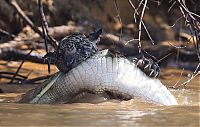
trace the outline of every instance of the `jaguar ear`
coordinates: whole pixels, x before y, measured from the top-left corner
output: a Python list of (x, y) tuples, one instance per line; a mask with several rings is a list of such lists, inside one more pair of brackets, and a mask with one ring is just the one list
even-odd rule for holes
[(92, 41), (97, 40), (102, 33), (103, 31), (101, 27), (100, 29), (95, 32), (91, 33), (87, 36), (90, 41)]

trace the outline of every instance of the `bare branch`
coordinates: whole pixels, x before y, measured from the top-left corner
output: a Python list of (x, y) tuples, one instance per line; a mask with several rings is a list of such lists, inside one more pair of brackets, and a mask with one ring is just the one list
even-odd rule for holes
[(139, 52), (140, 54), (141, 52), (141, 34), (142, 30), (141, 32), (142, 26), (142, 21), (144, 14), (147, 3), (148, 0), (145, 0), (143, 7), (142, 12), (140, 16), (139, 27), (138, 37), (138, 41), (139, 45), (138, 44)]
[(146, 26), (142, 20), (142, 24), (148, 36), (151, 41), (152, 45), (154, 45), (154, 41), (151, 36), (146, 27)]
[(177, 85), (180, 81), (183, 74), (184, 69), (183, 68), (179, 77), (178, 80), (171, 88), (176, 89), (177, 89)]
[[(43, 6), (41, 0), (38, 0), (38, 4), (40, 12), (40, 15), (42, 19), (42, 28), (44, 32), (43, 34), (45, 34), (43, 37), (45, 41), (45, 45), (47, 45), (47, 41), (48, 41), (46, 37), (46, 33), (47, 35), (47, 36), (50, 40), (51, 41), (57, 45), (58, 45), (58, 43), (53, 37), (49, 35), (49, 30), (47, 22), (43, 11)], [(47, 47), (45, 48), (47, 49)], [(47, 51), (49, 50), (45, 50)]]
[(12, 6), (13, 8), (20, 16), (28, 25), (30, 25), (33, 30), (41, 36), (42, 36), (42, 32), (36, 27), (35, 27), (34, 23), (30, 20), (19, 6), (17, 2), (15, 1), (17, 0), (5, 0), (8, 4)]
[[(47, 24), (45, 16), (44, 17), (43, 6), (41, 0), (38, 0), (38, 4), (40, 12), (40, 14), (42, 21), (42, 25), (43, 37), (45, 44), (45, 49), (47, 54), (48, 52), (48, 43), (46, 35), (46, 33), (48, 37), (51, 38), (51, 42), (52, 41), (56, 44), (58, 45), (57, 41), (50, 36), (49, 37), (48, 30), (48, 24)], [(51, 61), (47, 60), (48, 64), (48, 72), (50, 75), (50, 69), (51, 71), (50, 66), (50, 62)]]
[(170, 11), (174, 6), (176, 3), (176, 1), (174, 1), (168, 10), (169, 13)]
[[(25, 22), (37, 33), (42, 37), (43, 37), (43, 34), (34, 24), (25, 14), (16, 1), (17, 0), (4, 0), (10, 5), (12, 6), (10, 7), (14, 7), (13, 8)], [(57, 44), (53, 43), (55, 42), (49, 41), (51, 45), (55, 48), (57, 47)]]
[(0, 75), (16, 75), (16, 76), (24, 79), (28, 77), (15, 73), (11, 72), (0, 72)]
[(179, 49), (186, 48), (186, 46), (176, 46), (174, 45), (170, 42), (168, 42), (171, 46), (176, 48)]
[(174, 27), (178, 21), (179, 21), (184, 17), (182, 16), (178, 18), (173, 25), (169, 26), (170, 27)]
[[(10, 83), (14, 83), (13, 82), (15, 78), (22, 66), (25, 61), (24, 58), (23, 60), (15, 73), (15, 75), (13, 75), (13, 77), (10, 82)], [(31, 50), (26, 56), (26, 57), (30, 55), (33, 50)]]
[(120, 16), (120, 12), (117, 1), (115, 0), (114, 1), (114, 3), (117, 14), (117, 17), (121, 25), (120, 31), (119, 42), (121, 40), (122, 34), (123, 33), (122, 26), (122, 21)]
[(199, 62), (200, 60), (200, 55), (199, 46), (198, 42), (200, 42), (200, 37), (199, 33), (200, 31), (199, 22), (195, 17), (199, 18), (200, 16), (190, 11), (189, 10), (186, 5), (185, 2), (186, 1), (175, 0), (179, 7), (181, 12), (182, 12), (184, 19), (185, 17), (186, 22), (189, 26), (189, 28), (191, 32), (192, 35), (195, 36), (196, 36), (196, 42), (193, 37), (194, 44), (193, 42), (197, 55), (198, 55)]
[(28, 79), (21, 82), (21, 84), (35, 84), (39, 81), (42, 81), (50, 78), (53, 74), (52, 75), (48, 75), (35, 78), (31, 79)]
[[(143, 6), (142, 14), (140, 15), (139, 28), (138, 39), (132, 39), (128, 41), (127, 41), (126, 45), (127, 44), (130, 42), (137, 40), (138, 40), (139, 46), (138, 45), (139, 49), (139, 53), (141, 50), (141, 30), (142, 26), (141, 26), (142, 24), (148, 36), (151, 41), (151, 42), (154, 46), (154, 42), (149, 32), (148, 31), (148, 30), (145, 25), (143, 19), (143, 17), (146, 6), (145, 7)], [(131, 0), (129, 0), (129, 3), (135, 12), (134, 13), (134, 19), (136, 23), (136, 14), (139, 16), (138, 10), (143, 1), (144, 0), (141, 0), (138, 7), (136, 8), (138, 9), (136, 9)], [(148, 5), (146, 4), (148, 3), (144, 4), (144, 5)], [(148, 0), (144, 1), (147, 2), (147, 1)]]
[(0, 33), (2, 33), (12, 38), (15, 38), (15, 35), (8, 32), (2, 29), (0, 29)]

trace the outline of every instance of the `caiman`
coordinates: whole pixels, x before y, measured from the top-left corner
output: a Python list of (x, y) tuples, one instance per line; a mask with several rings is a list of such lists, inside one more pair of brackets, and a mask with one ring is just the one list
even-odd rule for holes
[[(114, 57), (107, 54), (108, 50), (104, 50), (98, 52), (94, 55), (81, 63), (69, 71), (68, 73), (58, 72), (52, 77), (41, 85), (27, 92), (22, 98), (19, 102), (26, 103), (52, 104), (59, 103), (70, 103), (73, 98), (82, 93), (85, 92), (93, 94), (97, 94), (104, 97), (107, 97), (116, 99), (127, 100), (131, 99), (135, 97), (139, 97), (147, 101), (152, 102), (163, 105), (177, 105), (177, 101), (170, 91), (161, 83), (159, 79), (155, 78), (152, 78), (148, 76), (137, 67), (135, 63), (131, 61), (124, 57)], [(46, 88), (48, 83), (53, 85), (49, 88)]]

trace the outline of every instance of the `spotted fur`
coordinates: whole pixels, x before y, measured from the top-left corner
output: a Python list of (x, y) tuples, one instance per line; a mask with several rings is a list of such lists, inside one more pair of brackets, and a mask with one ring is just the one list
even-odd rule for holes
[[(58, 46), (58, 49), (52, 53), (48, 53), (48, 54), (44, 56), (48, 58), (53, 62), (54, 62), (57, 67), (60, 71), (65, 73), (75, 67), (83, 61), (84, 61), (88, 58), (93, 55), (97, 52), (97, 44), (99, 41), (99, 35), (102, 33), (100, 32), (98, 30), (96, 35), (95, 33), (90, 36), (90, 34), (88, 37), (81, 33), (74, 33), (66, 37), (61, 40)], [(90, 37), (94, 35), (95, 35), (94, 37)], [(90, 39), (91, 38), (93, 39)]]

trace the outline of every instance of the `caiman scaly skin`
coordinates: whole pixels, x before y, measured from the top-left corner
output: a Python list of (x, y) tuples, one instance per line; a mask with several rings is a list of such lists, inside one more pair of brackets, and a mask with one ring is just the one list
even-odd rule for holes
[[(106, 56), (106, 51), (101, 51), (103, 52), (99, 52), (90, 58), (80, 64), (65, 74), (61, 72), (59, 72), (53, 77), (47, 81), (42, 85), (26, 93), (20, 102), (29, 103), (49, 104), (50, 103), (68, 103), (77, 95), (83, 92), (87, 92), (95, 94), (104, 95), (110, 96), (111, 98), (115, 98), (127, 100), (135, 97), (139, 97), (145, 100), (163, 105), (177, 105), (177, 102), (175, 98), (170, 92), (158, 79), (149, 77), (145, 74), (132, 62), (125, 58), (119, 57), (121, 58)], [(42, 89), (49, 83), (53, 83), (50, 89), (45, 92), (41, 94)], [(42, 95), (38, 96), (40, 94)]]

